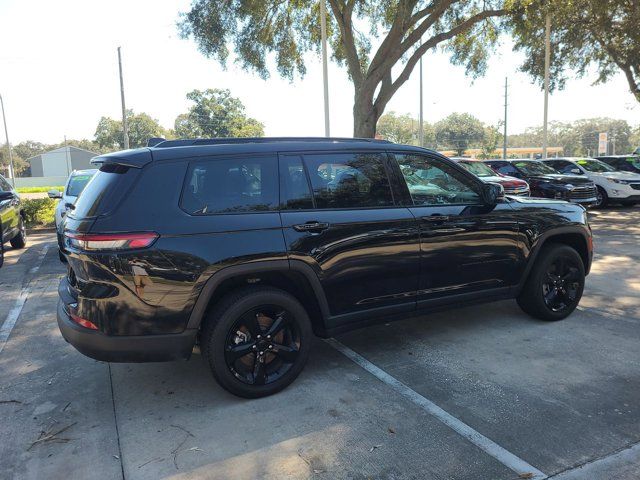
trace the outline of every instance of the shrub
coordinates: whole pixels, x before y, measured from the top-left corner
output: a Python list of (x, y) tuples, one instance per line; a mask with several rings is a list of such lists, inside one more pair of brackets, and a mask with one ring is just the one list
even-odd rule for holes
[(55, 221), (54, 216), (54, 211), (58, 200), (47, 198), (41, 199), (23, 199), (22, 204), (26, 219), (26, 224), (30, 227), (38, 225), (43, 226), (49, 226), (54, 225)]

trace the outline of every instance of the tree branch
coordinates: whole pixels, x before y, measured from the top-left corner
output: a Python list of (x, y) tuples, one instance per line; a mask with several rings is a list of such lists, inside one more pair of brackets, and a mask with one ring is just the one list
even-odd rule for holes
[(500, 9), (498, 10), (486, 10), (475, 15), (462, 22), (447, 32), (440, 33), (432, 37), (415, 50), (400, 74), (390, 85), (382, 86), (374, 104), (377, 111), (383, 111), (387, 103), (400, 87), (403, 84), (407, 81), (413, 69), (421, 57), (430, 49), (442, 42), (450, 39), (468, 30), (477, 23), (487, 18), (500, 16), (505, 14), (506, 10)]
[(362, 84), (363, 78), (363, 73), (361, 69), (361, 65), (353, 33), (352, 14), (355, 0), (349, 0), (347, 4), (342, 3), (342, 11), (337, 0), (329, 0), (329, 3), (339, 26), (341, 34), (342, 43), (345, 49), (348, 71), (357, 89)]

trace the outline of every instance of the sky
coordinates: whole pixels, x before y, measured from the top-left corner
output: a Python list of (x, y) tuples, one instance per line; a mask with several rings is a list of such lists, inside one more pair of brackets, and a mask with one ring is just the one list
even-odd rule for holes
[[(100, 116), (121, 117), (117, 46), (122, 46), (124, 77), (127, 108), (148, 113), (166, 127), (172, 127), (175, 117), (189, 108), (185, 94), (194, 89), (227, 88), (246, 105), (247, 114), (264, 123), (266, 134), (272, 136), (320, 136), (324, 134), (321, 65), (320, 58), (314, 54), (306, 55), (308, 74), (291, 82), (278, 78), (276, 71), (267, 81), (230, 63), (225, 71), (215, 60), (202, 56), (193, 41), (179, 38), (176, 24), (179, 13), (189, 10), (190, 0), (56, 0), (0, 0), (0, 93), (4, 98), (10, 141), (15, 144), (28, 139), (48, 143), (60, 142), (64, 138), (92, 138)], [(465, 69), (451, 65), (445, 53), (431, 52), (424, 57), (424, 120), (433, 123), (453, 112), (469, 112), (488, 124), (496, 124), (503, 116), (504, 79), (509, 78), (509, 133), (519, 133), (528, 127), (541, 125), (543, 117), (543, 93), (526, 75), (518, 72), (523, 56), (513, 51), (507, 39), (491, 59), (487, 75), (474, 82), (463, 74)], [(595, 77), (568, 81), (565, 90), (550, 95), (549, 121), (564, 121), (605, 116), (624, 119), (633, 125), (640, 125), (640, 107), (634, 100), (623, 77), (620, 73), (605, 85), (591, 86)], [(331, 135), (351, 136), (353, 132), (353, 89), (344, 69), (331, 64), (329, 74)], [(418, 116), (418, 69), (387, 106), (388, 110)]]

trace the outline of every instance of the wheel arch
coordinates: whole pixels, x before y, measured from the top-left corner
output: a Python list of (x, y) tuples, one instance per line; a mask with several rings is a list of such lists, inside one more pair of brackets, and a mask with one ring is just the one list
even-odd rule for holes
[(275, 287), (292, 294), (305, 308), (311, 320), (314, 333), (320, 336), (325, 336), (326, 325), (325, 321), (329, 314), (327, 300), (317, 275), (311, 266), (301, 261), (291, 260), (270, 260), (243, 264), (226, 267), (213, 274), (206, 282), (202, 288), (189, 318), (187, 329), (199, 329), (209, 310), (220, 299), (232, 291), (250, 285)]
[(575, 249), (582, 259), (586, 275), (590, 271), (592, 256), (592, 251), (589, 247), (592, 241), (590, 235), (582, 228), (565, 227), (560, 229), (555, 229), (540, 236), (531, 252), (523, 275), (517, 287), (517, 294), (521, 291), (525, 284), (533, 267), (537, 260), (539, 254), (545, 246), (551, 243), (563, 244), (571, 247)]

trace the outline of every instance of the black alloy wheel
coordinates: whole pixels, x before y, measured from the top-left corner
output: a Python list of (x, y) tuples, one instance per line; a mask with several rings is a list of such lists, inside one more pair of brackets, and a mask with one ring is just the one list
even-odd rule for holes
[(548, 268), (546, 274), (546, 281), (542, 285), (544, 301), (548, 308), (554, 312), (560, 312), (569, 307), (575, 303), (581, 288), (581, 274), (578, 265), (574, 263), (568, 258), (564, 256), (558, 256)]
[(292, 313), (276, 305), (262, 305), (251, 309), (242, 315), (234, 324), (228, 333), (225, 348), (225, 360), (227, 366), (234, 376), (244, 383), (251, 385), (266, 385), (275, 382), (284, 376), (294, 364), (300, 352), (300, 332), (296, 323), (291, 321)]
[(583, 260), (576, 250), (570, 246), (563, 244), (552, 243), (543, 246), (536, 258), (533, 266), (525, 284), (517, 298), (517, 302), (523, 311), (535, 318), (551, 321), (564, 319), (575, 310), (581, 300), (585, 282), (585, 270)]
[(300, 302), (292, 294), (276, 288), (252, 286), (236, 290), (219, 300), (206, 317), (200, 334), (200, 343), (203, 356), (210, 366), (213, 376), (221, 386), (233, 394), (247, 398), (263, 397), (278, 392), (290, 384), (301, 372), (307, 360), (313, 335), (309, 316)]

